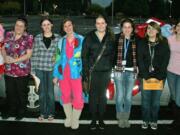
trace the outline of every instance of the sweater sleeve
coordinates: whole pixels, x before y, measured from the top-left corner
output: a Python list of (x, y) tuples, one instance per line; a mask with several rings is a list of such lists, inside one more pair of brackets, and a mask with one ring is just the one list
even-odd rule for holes
[(86, 37), (83, 42), (82, 49), (82, 74), (83, 80), (86, 80), (89, 75), (89, 52), (90, 54), (89, 48), (89, 44), (88, 37)]
[(34, 74), (35, 74), (36, 67), (38, 60), (37, 61), (38, 57), (38, 50), (39, 52), (38, 47), (38, 42), (36, 37), (33, 43), (33, 51), (31, 59), (31, 73)]
[(163, 54), (162, 52), (163, 57), (162, 55), (162, 61), (161, 59), (162, 63), (159, 65), (161, 65), (160, 69), (161, 69), (157, 74), (157, 79), (162, 80), (166, 78), (167, 72), (167, 67), (169, 63), (170, 56), (170, 52), (169, 45), (166, 43), (163, 44), (163, 50), (162, 48)]
[(144, 61), (144, 52), (145, 46), (144, 48), (145, 44), (145, 41), (143, 40), (138, 42), (138, 47), (137, 45), (138, 49), (137, 50), (138, 54), (137, 52), (138, 63), (139, 71), (139, 75), (141, 78), (148, 79), (149, 77), (149, 75), (147, 74), (149, 74), (146, 69), (145, 66), (146, 63)]

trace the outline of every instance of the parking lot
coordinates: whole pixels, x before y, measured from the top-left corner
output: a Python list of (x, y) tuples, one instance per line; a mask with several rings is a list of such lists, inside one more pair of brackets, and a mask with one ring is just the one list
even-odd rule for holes
[[(32, 101), (28, 100), (28, 106), (29, 104), (28, 111), (26, 117), (21, 121), (15, 121), (13, 116), (6, 121), (2, 121), (0, 116), (0, 132), (2, 131), (3, 134), (8, 134), (17, 133), (26, 135), (37, 134), (53, 134), (53, 135), (63, 133), (68, 135), (75, 134), (84, 134), (85, 131), (89, 134), (101, 134), (105, 135), (112, 134), (140, 134), (144, 135), (149, 134), (147, 135), (158, 134), (169, 135), (173, 134), (174, 135), (178, 134), (174, 133), (168, 128), (172, 121), (172, 114), (171, 110), (168, 106), (170, 96), (168, 87), (166, 82), (165, 88), (161, 97), (161, 101), (160, 120), (159, 119), (160, 127), (157, 132), (151, 132), (143, 131), (140, 129), (141, 119), (141, 107), (140, 109), (141, 101), (140, 91), (136, 96), (133, 97), (133, 104), (132, 113), (130, 118), (132, 126), (130, 129), (119, 129), (116, 125), (114, 98), (112, 100), (108, 100), (107, 112), (105, 116), (106, 122), (108, 124), (108, 128), (103, 132), (90, 133), (88, 129), (88, 125), (90, 122), (88, 107), (88, 102), (85, 106), (80, 122), (81, 126), (80, 130), (77, 133), (64, 129), (63, 124), (64, 114), (61, 106), (59, 103), (59, 91), (56, 86), (55, 92), (56, 98), (56, 118), (54, 122), (49, 122), (39, 123), (36, 118), (38, 117), (38, 95), (32, 89), (31, 99), (36, 97), (36, 101)], [(94, 19), (81, 16), (71, 17), (75, 24), (76, 31), (84, 36), (86, 34), (94, 28)], [(31, 34), (35, 35), (41, 32), (40, 24), (39, 23), (42, 17), (40, 16), (28, 16), (29, 25), (28, 30)], [(4, 17), (0, 19), (2, 20), (7, 31), (13, 29), (14, 23), (17, 17)], [(56, 33), (60, 33), (60, 25), (64, 17), (62, 16), (50, 16), (54, 22), (54, 30)], [(120, 22), (116, 19), (113, 24), (117, 24)], [(1, 105), (0, 111), (4, 109)], [(110, 22), (110, 17), (109, 20)], [(115, 26), (117, 25), (112, 25)]]

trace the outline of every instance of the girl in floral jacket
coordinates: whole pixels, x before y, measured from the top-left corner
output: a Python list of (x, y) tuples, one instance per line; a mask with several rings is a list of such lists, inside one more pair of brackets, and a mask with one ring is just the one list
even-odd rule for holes
[(2, 52), (2, 48), (4, 45), (3, 41), (4, 37), (4, 29), (0, 21), (0, 97), (5, 97), (5, 92), (4, 79), (4, 75), (3, 77), (5, 67), (4, 66), (4, 60)]
[(27, 19), (23, 17), (18, 17), (15, 23), (14, 30), (7, 33), (4, 40), (4, 46), (2, 50), (4, 54), (5, 60), (5, 83), (7, 99), (7, 104), (8, 108), (7, 113), (6, 113), (1, 116), (5, 119), (9, 117), (10, 116), (15, 116), (15, 120), (20, 120), (25, 116), (27, 100), (27, 96), (28, 88), (27, 88), (29, 77), (31, 65), (30, 62), (30, 58), (32, 54), (33, 38), (33, 36), (27, 33), (27, 29), (28, 25)]
[(4, 72), (4, 62), (2, 54), (2, 50), (4, 35), (4, 29), (2, 25), (0, 23), (0, 81), (2, 77), (2, 75)]
[(82, 66), (81, 53), (83, 38), (81, 35), (74, 33), (74, 26), (72, 20), (66, 18), (63, 22), (62, 26), (63, 30), (66, 34), (65, 36), (61, 38), (58, 44), (58, 47), (60, 50), (61, 55), (59, 60), (57, 60), (55, 65), (54, 72), (54, 81), (55, 85), (58, 81), (62, 94), (62, 96), (61, 96), (63, 104), (63, 107), (66, 117), (64, 125), (66, 127), (70, 127), (73, 129), (77, 129), (79, 126), (79, 118), (84, 105), (83, 100), (82, 91), (81, 74)]

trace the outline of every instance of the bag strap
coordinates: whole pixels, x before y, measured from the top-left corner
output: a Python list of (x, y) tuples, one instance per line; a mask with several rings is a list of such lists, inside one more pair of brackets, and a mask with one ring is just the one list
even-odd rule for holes
[(101, 58), (106, 48), (107, 40), (106, 38), (104, 45), (103, 43), (103, 46), (99, 54), (96, 59), (95, 63), (94, 64), (90, 69), (90, 72), (91, 74), (97, 64)]

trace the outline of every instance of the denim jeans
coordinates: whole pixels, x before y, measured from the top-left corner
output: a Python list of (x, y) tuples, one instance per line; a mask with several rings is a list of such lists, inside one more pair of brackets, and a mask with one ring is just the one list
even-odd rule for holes
[(54, 115), (55, 111), (55, 105), (54, 90), (54, 86), (52, 81), (53, 79), (53, 75), (52, 71), (46, 71), (36, 70), (36, 74), (37, 76), (40, 80), (39, 93), (40, 109), (40, 114), (45, 116), (46, 117), (52, 115)]
[(143, 90), (143, 81), (141, 80), (140, 88), (141, 90), (141, 96), (142, 112), (142, 117), (143, 121), (148, 122), (157, 122), (158, 118), (158, 115), (160, 107), (160, 99), (162, 92), (162, 90)]
[(116, 88), (116, 111), (119, 113), (123, 112), (128, 113), (130, 113), (132, 102), (132, 91), (134, 86), (135, 80), (134, 76), (134, 72), (128, 71), (124, 71), (126, 72), (115, 72), (114, 77), (115, 84)]
[(168, 85), (170, 90), (171, 98), (173, 100), (174, 100), (177, 106), (180, 107), (180, 75), (178, 75), (168, 71), (167, 76)]

